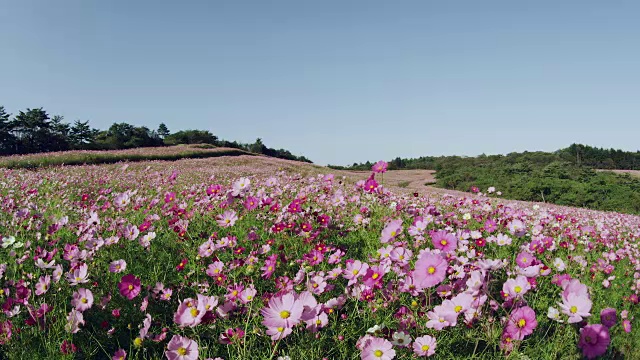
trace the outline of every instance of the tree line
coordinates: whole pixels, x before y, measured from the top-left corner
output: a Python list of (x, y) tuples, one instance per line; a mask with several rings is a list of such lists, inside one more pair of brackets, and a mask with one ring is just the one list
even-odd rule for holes
[[(640, 170), (640, 151), (633, 152), (614, 149), (599, 148), (580, 144), (573, 144), (568, 147), (554, 152), (516, 152), (505, 155), (480, 155), (476, 157), (446, 156), (426, 156), (415, 158), (402, 158), (398, 157), (388, 162), (388, 169), (392, 170), (413, 169), (420, 169), (437, 170), (459, 162), (480, 163), (484, 161), (503, 160), (508, 163), (515, 163), (524, 160), (540, 164), (549, 164), (556, 161), (589, 168), (600, 169)], [(327, 165), (332, 168), (346, 170), (370, 170), (373, 164), (370, 160), (362, 163), (354, 163), (348, 166)]]
[(111, 150), (144, 147), (166, 146), (182, 144), (208, 144), (221, 147), (227, 147), (245, 150), (274, 157), (312, 163), (306, 157), (293, 155), (289, 150), (268, 148), (259, 137), (255, 143), (249, 144), (232, 141), (222, 140), (208, 130), (180, 130), (172, 133), (164, 123), (160, 123), (157, 129), (151, 129), (145, 126), (137, 126), (123, 122), (119, 123), (113, 123), (107, 130), (101, 130), (91, 127), (88, 121), (77, 120), (72, 123), (65, 122), (63, 116), (57, 115), (51, 116), (42, 108), (29, 108), (13, 116), (6, 111), (4, 106), (0, 106), (0, 154), (5, 155), (38, 153), (56, 151), (77, 150)]

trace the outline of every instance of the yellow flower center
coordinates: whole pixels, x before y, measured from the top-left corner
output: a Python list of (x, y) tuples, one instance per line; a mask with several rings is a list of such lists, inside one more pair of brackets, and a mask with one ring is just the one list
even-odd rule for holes
[(372, 276), (372, 280), (373, 278), (374, 280), (378, 278), (380, 276), (376, 273), (375, 272)]
[(283, 332), (284, 331), (284, 327), (279, 327), (277, 328), (278, 332)]
[(518, 326), (521, 328), (523, 328), (526, 324), (526, 320), (524, 319), (520, 319), (518, 322)]
[(425, 352), (429, 350), (430, 348), (430, 346), (428, 345), (424, 345), (421, 347), (422, 351), (426, 351)]
[(527, 262), (527, 258), (525, 257), (523, 257), (522, 260), (523, 263), (526, 263)]
[(391, 234), (392, 237), (395, 237), (396, 235), (396, 231), (392, 231)]
[(181, 356), (183, 356), (187, 354), (187, 352), (186, 348), (182, 347), (180, 347), (177, 351), (177, 353)]
[(200, 312), (196, 308), (192, 308), (190, 311), (190, 313), (192, 317), (196, 317), (198, 316)]
[(456, 313), (460, 313), (458, 312), (462, 311), (462, 306), (459, 305), (455, 307), (454, 310)]
[(81, 302), (85, 304), (89, 302), (88, 301), (86, 298), (81, 298)]
[(291, 313), (288, 311), (284, 310), (280, 312), (280, 316), (282, 319), (286, 319), (290, 317)]
[(384, 355), (383, 351), (379, 350), (377, 350), (374, 352), (374, 356), (377, 357), (382, 357), (383, 353)]
[(442, 243), (440, 244), (444, 246), (447, 245), (447, 241), (445, 240), (443, 240), (439, 243)]
[(238, 291), (236, 290), (235, 289), (232, 293), (233, 296), (237, 296), (238, 295)]
[(578, 309), (577, 308), (576, 306), (573, 306), (570, 308), (570, 312), (574, 314), (576, 313)]
[(322, 323), (320, 319), (319, 319), (317, 320), (316, 321), (316, 325), (321, 325), (321, 323)]
[(356, 275), (360, 272), (357, 270), (353, 270), (352, 273), (354, 275)]
[(142, 345), (143, 339), (139, 337), (138, 337), (134, 339), (134, 344), (136, 347), (140, 347)]
[(434, 269), (436, 268), (432, 266), (428, 268), (428, 273), (430, 274), (434, 274), (436, 269)]
[(516, 286), (515, 285), (514, 290), (516, 293), (520, 293), (522, 290), (523, 289), (519, 286)]

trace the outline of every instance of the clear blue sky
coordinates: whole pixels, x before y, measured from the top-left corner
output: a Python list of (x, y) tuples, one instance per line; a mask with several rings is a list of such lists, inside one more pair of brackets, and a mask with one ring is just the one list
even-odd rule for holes
[(259, 136), (269, 147), (286, 148), (322, 164), (348, 164), (358, 161), (447, 154), (472, 155), (528, 150), (555, 150), (575, 142), (632, 150), (640, 149), (640, 1), (454, 1), (100, 1), (0, 0), (0, 103), (13, 113), (25, 108), (43, 107), (51, 114), (62, 114), (67, 121), (89, 120), (94, 127), (105, 128), (115, 121), (155, 127), (164, 121), (171, 130), (191, 128), (209, 129), (221, 138), (252, 142)]

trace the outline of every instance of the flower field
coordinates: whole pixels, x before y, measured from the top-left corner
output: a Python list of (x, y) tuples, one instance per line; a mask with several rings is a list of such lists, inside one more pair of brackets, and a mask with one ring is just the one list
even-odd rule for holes
[(488, 191), (484, 194), (394, 193), (383, 186), (384, 163), (375, 164), (369, 176), (354, 182), (316, 168), (254, 169), (248, 164), (215, 167), (207, 159), (22, 170), (0, 169), (0, 305), (0, 358), (19, 359), (413, 359), (429, 357), (435, 359), (640, 359), (639, 309), (640, 279), (640, 216), (501, 200)]

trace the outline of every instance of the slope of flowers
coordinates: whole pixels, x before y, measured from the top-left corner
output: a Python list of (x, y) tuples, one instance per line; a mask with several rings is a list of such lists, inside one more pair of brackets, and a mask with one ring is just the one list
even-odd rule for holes
[(354, 185), (332, 175), (301, 176), (284, 173), (248, 176), (200, 168), (191, 160), (192, 169), (172, 165), (76, 167), (33, 171), (1, 170), (0, 189), (0, 358), (152, 359), (383, 359), (431, 357), (440, 359), (491, 358), (569, 359), (590, 358), (640, 358), (638, 325), (640, 282), (640, 217), (502, 201), (482, 195), (396, 195), (385, 189), (373, 175), (386, 171), (383, 163), (375, 164), (372, 175)]

